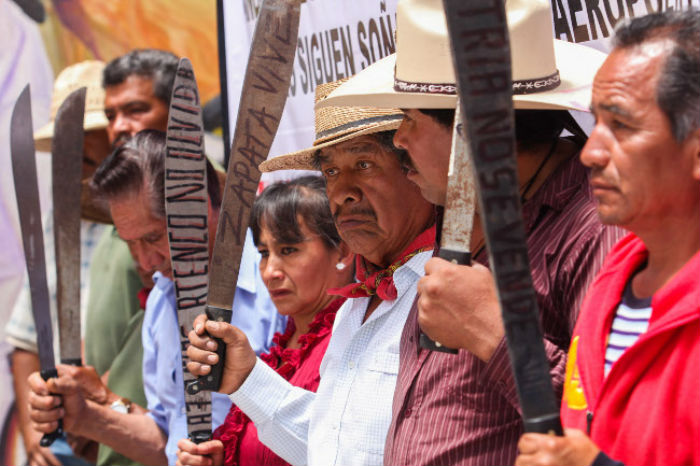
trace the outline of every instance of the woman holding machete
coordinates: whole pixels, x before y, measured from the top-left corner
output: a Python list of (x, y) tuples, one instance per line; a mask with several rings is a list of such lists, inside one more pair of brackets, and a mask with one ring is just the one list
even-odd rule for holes
[[(290, 317), (284, 334), (276, 333), (271, 351), (260, 357), (293, 385), (315, 391), (320, 380), (319, 367), (328, 343), (336, 312), (346, 299), (327, 294), (326, 289), (344, 286), (352, 281), (354, 256), (340, 238), (334, 225), (325, 191), (324, 179), (314, 176), (306, 176), (284, 183), (273, 184), (263, 191), (252, 206), (251, 225), (254, 242), (262, 256), (260, 268), (262, 278), (279, 313)], [(259, 441), (255, 427), (248, 417), (234, 404), (223, 425), (214, 432), (214, 440), (198, 445), (184, 438), (179, 443), (178, 464), (277, 465), (288, 464)]]

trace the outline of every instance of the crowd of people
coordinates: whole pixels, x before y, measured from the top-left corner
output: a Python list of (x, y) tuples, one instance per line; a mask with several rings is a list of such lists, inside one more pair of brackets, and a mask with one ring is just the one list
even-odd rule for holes
[[(460, 265), (438, 258), (457, 102), (455, 73), (441, 0), (398, 0), (396, 52), (349, 78), (316, 86), (316, 140), (309, 148), (264, 161), (261, 171), (312, 170), (319, 172), (268, 185), (254, 201), (230, 324), (198, 316), (189, 335), (187, 371), (205, 377), (219, 361), (215, 336), (225, 348), (221, 386), (212, 396), (212, 439), (198, 444), (188, 438), (180, 339), (165, 212), (164, 181), (168, 108), (178, 58), (159, 50), (136, 50), (109, 63), (85, 62), (66, 69), (55, 81), (54, 107), (74, 88), (88, 86), (83, 171), (82, 276), (86, 323), (83, 366), (58, 365), (58, 378), (41, 378), (27, 288), (7, 326), (20, 424), (30, 464), (331, 465), (535, 465), (700, 464), (700, 398), (695, 396), (700, 360), (700, 11), (654, 13), (618, 24), (610, 54), (551, 38), (550, 2), (543, 0), (506, 1), (513, 67), (517, 174), (529, 259), (553, 390), (560, 403), (564, 436), (525, 432), (481, 215), (477, 207), (469, 246), (474, 264)], [(207, 161), (210, 252), (215, 236), (226, 175)], [(596, 122), (588, 135), (569, 111), (589, 108)], [(431, 352), (419, 345), (421, 331), (458, 353)], [(60, 419), (67, 436), (49, 448), (40, 446), (41, 434), (56, 430)], [(52, 124), (35, 134), (37, 147), (52, 140)]]

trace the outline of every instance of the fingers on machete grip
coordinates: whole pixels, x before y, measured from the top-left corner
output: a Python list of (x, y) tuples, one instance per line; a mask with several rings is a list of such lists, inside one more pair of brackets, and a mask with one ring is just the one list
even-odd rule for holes
[[(40, 446), (45, 447), (49, 447), (56, 440), (64, 435), (62, 419), (59, 419), (57, 429), (50, 433), (45, 433), (42, 437), (40, 441)], [(57, 378), (58, 376), (57, 370), (55, 367), (50, 369), (42, 370), (40, 372), (41, 377), (46, 381), (52, 378)]]
[(204, 430), (200, 431), (196, 431), (189, 434), (189, 440), (196, 444), (200, 444), (206, 441), (208, 441), (212, 439), (211, 431)]
[[(471, 253), (467, 251), (458, 251), (445, 248), (441, 248), (439, 252), (439, 257), (454, 264), (471, 266)], [(420, 347), (432, 351), (437, 351), (449, 354), (457, 354), (458, 350), (444, 346), (438, 342), (434, 341), (421, 331), (419, 339)]]
[[(219, 389), (225, 361), (226, 346), (222, 339), (210, 336), (217, 344), (216, 354), (218, 355), (218, 361), (215, 365), (211, 365), (211, 372), (208, 374), (188, 383), (186, 391), (190, 394), (198, 394), (201, 390), (216, 391)], [(220, 308), (208, 305), (206, 309), (207, 318), (212, 321), (230, 323), (232, 315), (232, 310), (228, 309)]]

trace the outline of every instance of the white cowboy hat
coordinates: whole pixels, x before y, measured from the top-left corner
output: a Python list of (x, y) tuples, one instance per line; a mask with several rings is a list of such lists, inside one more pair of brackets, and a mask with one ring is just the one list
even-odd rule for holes
[(68, 95), (75, 90), (81, 87), (87, 87), (84, 122), (84, 131), (107, 128), (108, 124), (104, 111), (104, 102), (105, 94), (102, 88), (102, 74), (105, 64), (100, 61), (85, 61), (70, 66), (64, 69), (55, 80), (52, 96), (50, 121), (34, 133), (35, 146), (38, 151), (50, 152), (52, 139), (54, 132), (54, 121), (58, 109)]
[[(269, 172), (279, 170), (295, 169), (316, 170), (314, 163), (314, 156), (319, 149), (332, 146), (341, 142), (364, 135), (397, 129), (400, 125), (403, 118), (403, 112), (397, 109), (381, 109), (365, 107), (327, 107), (321, 108), (317, 106), (315, 112), (315, 121), (316, 139), (311, 148), (272, 158), (262, 163), (259, 167), (262, 172)], [(324, 84), (319, 84), (316, 89), (316, 103), (320, 102), (330, 93), (348, 79), (346, 79)]]
[[(455, 78), (444, 12), (441, 0), (400, 0), (397, 7), (396, 53), (373, 64), (358, 73), (329, 95), (319, 106), (365, 105), (377, 107), (418, 108), (454, 108), (456, 104)], [(589, 47), (553, 39), (550, 4), (548, 0), (505, 0), (511, 45), (512, 73), (515, 108), (527, 109), (582, 110), (587, 111), (590, 103), (590, 86), (597, 70), (605, 58), (605, 54)]]

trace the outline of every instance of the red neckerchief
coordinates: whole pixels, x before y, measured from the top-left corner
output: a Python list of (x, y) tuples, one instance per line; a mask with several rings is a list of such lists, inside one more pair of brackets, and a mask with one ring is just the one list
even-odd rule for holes
[(435, 243), (436, 228), (434, 224), (414, 239), (414, 240), (401, 254), (398, 260), (385, 269), (377, 271), (368, 277), (367, 266), (364, 258), (358, 255), (356, 257), (356, 277), (359, 283), (354, 283), (341, 288), (327, 289), (329, 294), (339, 295), (349, 298), (369, 297), (376, 294), (381, 299), (387, 301), (393, 300), (397, 298), (397, 291), (393, 281), (393, 273), (417, 254), (434, 249)]
[[(317, 343), (331, 332), (336, 313), (346, 299), (337, 298), (316, 314), (307, 333), (299, 337), (300, 348), (290, 349), (285, 348), (296, 329), (293, 320), (290, 318), (284, 334), (277, 332), (273, 338), (273, 343), (268, 353), (261, 355), (260, 358), (284, 378), (289, 381), (297, 370), (304, 362)], [(224, 447), (224, 464), (238, 466), (238, 450), (242, 433), (250, 420), (237, 406), (232, 405), (225, 419), (224, 423), (215, 430), (213, 438), (222, 440)]]
[(146, 302), (149, 294), (151, 290), (151, 288), (144, 287), (137, 293), (137, 297), (139, 301), (140, 309), (145, 310), (146, 308)]

